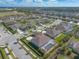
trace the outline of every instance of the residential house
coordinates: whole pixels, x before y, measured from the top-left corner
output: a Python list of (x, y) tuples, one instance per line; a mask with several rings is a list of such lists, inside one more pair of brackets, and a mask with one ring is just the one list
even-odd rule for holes
[(34, 33), (36, 34), (32, 35), (32, 37), (28, 37), (27, 40), (29, 40), (34, 44), (39, 47), (45, 51), (47, 51), (52, 48), (55, 44), (54, 40), (44, 34), (40, 32), (37, 32), (39, 33)]
[(59, 34), (63, 32), (68, 32), (72, 30), (72, 25), (69, 23), (63, 22), (58, 25), (52, 26), (51, 28), (47, 28), (46, 30), (46, 34), (53, 38)]

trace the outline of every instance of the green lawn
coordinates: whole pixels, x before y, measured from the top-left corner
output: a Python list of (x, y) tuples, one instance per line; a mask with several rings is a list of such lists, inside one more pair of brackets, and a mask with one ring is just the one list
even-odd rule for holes
[[(4, 49), (4, 47), (0, 47), (0, 52), (1, 56), (0, 54), (0, 59), (9, 59), (8, 55), (6, 55), (6, 53)], [(8, 48), (7, 48), (10, 53), (8, 54), (11, 55), (13, 59), (16, 59), (12, 52), (12, 50), (11, 50)]]
[(18, 13), (16, 13), (12, 11), (13, 12), (6, 11), (8, 12), (1, 12), (0, 10), (0, 17), (10, 16), (19, 15), (24, 14), (20, 12)]
[(2, 59), (1, 52), (0, 54), (0, 59)]
[(7, 48), (10, 53), (9, 53), (12, 57), (13, 59), (17, 59), (16, 58), (13, 54), (11, 49), (9, 48)]
[(79, 38), (75, 38), (74, 36), (70, 38), (75, 42), (79, 42)]
[(69, 57), (62, 55), (58, 55), (58, 59), (71, 59)]
[(55, 39), (56, 42), (59, 43), (66, 37), (66, 35), (62, 33), (58, 35)]
[(9, 59), (8, 56), (7, 56), (5, 51), (4, 48), (0, 48), (0, 52), (2, 57), (2, 59)]

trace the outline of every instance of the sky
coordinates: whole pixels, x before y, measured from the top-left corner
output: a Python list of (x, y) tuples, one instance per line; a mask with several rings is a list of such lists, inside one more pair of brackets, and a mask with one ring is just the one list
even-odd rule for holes
[(79, 7), (79, 0), (0, 0), (0, 7)]

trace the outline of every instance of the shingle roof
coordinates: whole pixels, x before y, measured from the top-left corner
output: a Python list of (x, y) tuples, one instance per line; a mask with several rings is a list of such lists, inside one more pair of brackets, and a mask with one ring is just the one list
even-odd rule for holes
[(34, 37), (32, 41), (33, 43), (40, 47), (47, 43), (47, 42), (51, 39), (42, 33), (35, 33)]
[(77, 42), (76, 44), (75, 42), (75, 47), (74, 47), (77, 52), (79, 53), (79, 42)]

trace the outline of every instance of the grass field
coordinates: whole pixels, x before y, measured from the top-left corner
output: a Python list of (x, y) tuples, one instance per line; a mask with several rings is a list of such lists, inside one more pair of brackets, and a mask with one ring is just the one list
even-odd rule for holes
[(58, 35), (55, 39), (56, 42), (59, 43), (66, 37), (66, 35), (62, 33)]
[(24, 14), (20, 12), (21, 13), (15, 12), (17, 11), (14, 11), (10, 12), (0, 12), (0, 17), (8, 16), (13, 15), (15, 15)]
[(0, 54), (0, 59), (2, 59), (1, 52)]
[(70, 59), (68, 56), (60, 55), (58, 55), (58, 59)]
[(2, 59), (9, 59), (8, 56), (7, 56), (5, 51), (4, 48), (0, 48), (0, 52), (1, 56)]
[(79, 42), (79, 38), (75, 38), (74, 36), (70, 38), (75, 42)]
[(16, 59), (16, 58), (13, 54), (11, 49), (7, 47), (7, 48), (9, 52), (9, 53), (10, 54), (6, 54), (5, 47), (0, 47), (0, 59), (9, 59), (9, 55), (14, 59)]

